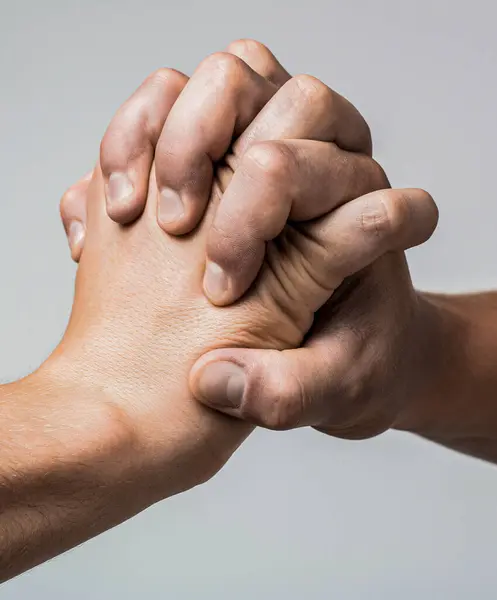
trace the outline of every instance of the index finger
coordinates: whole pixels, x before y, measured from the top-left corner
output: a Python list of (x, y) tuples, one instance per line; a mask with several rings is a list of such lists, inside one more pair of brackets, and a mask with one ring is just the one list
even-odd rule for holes
[[(360, 179), (373, 187), (375, 179), (370, 178), (372, 145), (369, 127), (355, 107), (344, 98), (315, 78), (306, 75), (293, 78), (284, 85), (261, 111), (233, 146), (233, 151), (226, 159), (235, 174), (219, 204), (209, 234), (207, 246), (207, 262), (204, 283), (205, 291), (211, 302), (220, 305), (229, 304), (241, 297), (254, 281), (264, 261), (266, 242), (277, 237), (283, 229), (288, 218), (295, 219), (297, 213), (309, 220), (323, 215), (335, 205), (354, 199), (350, 194)], [(327, 147), (342, 148), (341, 153), (330, 153)], [(365, 194), (374, 188), (360, 188), (360, 194)], [(302, 152), (294, 152), (298, 147), (297, 140), (301, 140)], [(267, 142), (273, 142), (272, 153), (268, 152)], [(356, 170), (366, 163), (362, 173)], [(349, 150), (349, 158), (342, 150)], [(259, 148), (267, 151), (254, 153)]]
[(264, 107), (236, 142), (233, 147), (233, 155), (240, 159), (252, 144), (259, 142), (289, 139), (306, 139), (334, 143), (343, 150), (363, 153), (372, 157), (372, 140), (369, 126), (357, 108), (344, 97), (313, 76), (302, 74), (291, 78)]

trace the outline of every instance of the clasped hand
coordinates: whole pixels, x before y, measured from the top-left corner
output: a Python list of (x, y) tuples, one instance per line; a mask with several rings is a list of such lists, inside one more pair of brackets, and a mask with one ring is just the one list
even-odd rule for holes
[(402, 250), (425, 241), (436, 226), (437, 212), (431, 197), (421, 190), (392, 190), (382, 168), (371, 158), (372, 146), (368, 125), (350, 103), (313, 76), (290, 76), (264, 45), (243, 40), (204, 60), (191, 78), (168, 68), (151, 75), (117, 113), (103, 140), (99, 163), (93, 174), (71, 188), (62, 200), (61, 211), (75, 261), (80, 261), (72, 319), (55, 362), (57, 372), (84, 373), (85, 384), (102, 390), (134, 445), (139, 464), (151, 465), (159, 499), (204, 480), (218, 470), (249, 432), (251, 426), (202, 407), (198, 401), (234, 417), (275, 429), (309, 425), (339, 437), (368, 437), (409, 420), (408, 400), (424, 383), (412, 375), (413, 354), (419, 356), (425, 305), (412, 286)]

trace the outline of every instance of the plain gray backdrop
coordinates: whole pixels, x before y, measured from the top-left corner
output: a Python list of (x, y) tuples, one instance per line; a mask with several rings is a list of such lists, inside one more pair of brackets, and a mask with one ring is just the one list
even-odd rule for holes
[[(3, 183), (0, 228), (0, 354), (2, 379), (14, 379), (38, 365), (56, 344), (64, 330), (72, 300), (74, 272), (58, 216), (58, 201), (65, 188), (93, 166), (102, 134), (116, 109), (153, 69), (169, 65), (190, 73), (203, 57), (239, 37), (253, 37), (267, 43), (291, 72), (311, 72), (354, 101), (373, 128), (377, 159), (383, 164), (394, 186), (424, 187), (433, 194), (441, 209), (441, 225), (433, 241), (409, 254), (415, 284), (431, 290), (463, 291), (494, 287), (497, 279), (496, 201), (497, 77), (496, 11), (493, 1), (391, 0), (221, 1), (85, 0), (0, 0), (0, 169)], [(1, 587), (0, 600), (173, 599), (362, 599), (493, 599), (497, 597), (497, 469), (403, 434), (390, 433), (368, 442), (340, 442), (311, 431), (273, 433), (260, 431), (249, 440), (222, 472), (208, 485), (156, 506), (131, 521)]]

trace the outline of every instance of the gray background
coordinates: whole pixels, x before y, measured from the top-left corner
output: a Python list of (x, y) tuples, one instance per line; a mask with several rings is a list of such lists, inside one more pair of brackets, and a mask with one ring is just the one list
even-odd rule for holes
[[(497, 276), (494, 260), (497, 251), (495, 190), (497, 122), (496, 36), (493, 1), (371, 0), (208, 2), (108, 1), (0, 0), (0, 168), (2, 176), (2, 207), (0, 223), (1, 321), (0, 369), (4, 380), (18, 377), (39, 364), (55, 345), (64, 329), (71, 302), (74, 271), (58, 219), (58, 199), (67, 186), (92, 166), (101, 136), (114, 111), (152, 69), (170, 65), (190, 73), (200, 58), (239, 37), (254, 37), (268, 44), (292, 72), (311, 72), (353, 100), (372, 125), (378, 156), (395, 186), (412, 185), (430, 189), (441, 207), (441, 227), (433, 241), (409, 255), (416, 284), (436, 290), (471, 290), (494, 286)], [(37, 599), (57, 600), (161, 598), (184, 599), (399, 599), (494, 599), (497, 595), (497, 472), (495, 468), (402, 434), (387, 434), (369, 442), (355, 443), (333, 440), (310, 431), (276, 434), (260, 431), (245, 445), (221, 474), (206, 486), (156, 506), (130, 522), (1, 587), (0, 600)]]

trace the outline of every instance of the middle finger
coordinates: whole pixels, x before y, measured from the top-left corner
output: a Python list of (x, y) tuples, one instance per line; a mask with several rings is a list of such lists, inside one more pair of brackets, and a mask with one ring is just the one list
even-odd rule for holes
[(186, 86), (169, 114), (159, 140), (155, 156), (157, 184), (160, 196), (158, 204), (158, 219), (163, 229), (170, 233), (181, 234), (190, 231), (199, 221), (203, 213), (211, 191), (214, 163), (222, 158), (231, 145), (233, 137), (240, 135), (277, 90), (277, 86), (254, 71), (241, 59), (229, 53), (217, 53), (203, 61)]
[(305, 139), (328, 142), (332, 142), (344, 150), (372, 155), (372, 141), (369, 126), (356, 108), (348, 100), (311, 75), (299, 75), (286, 82), (261, 111), (233, 146), (233, 155), (235, 161), (242, 156), (251, 145), (256, 142), (287, 139)]

